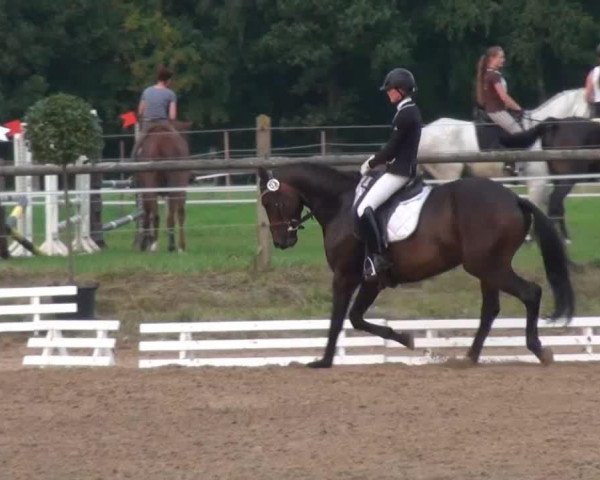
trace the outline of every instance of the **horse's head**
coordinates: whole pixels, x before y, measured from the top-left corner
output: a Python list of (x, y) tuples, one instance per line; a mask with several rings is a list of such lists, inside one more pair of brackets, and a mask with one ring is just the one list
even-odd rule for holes
[(541, 121), (549, 117), (552, 117), (560, 119), (574, 116), (590, 118), (590, 107), (585, 97), (584, 89), (580, 88), (576, 89), (566, 90), (555, 95), (535, 109), (528, 112), (534, 120)]
[(297, 241), (297, 232), (301, 225), (301, 214), (304, 206), (299, 193), (295, 188), (287, 183), (276, 178), (270, 170), (259, 167), (258, 172), (260, 183), (261, 202), (267, 213), (269, 220), (271, 233), (275, 247), (285, 249), (294, 246)]

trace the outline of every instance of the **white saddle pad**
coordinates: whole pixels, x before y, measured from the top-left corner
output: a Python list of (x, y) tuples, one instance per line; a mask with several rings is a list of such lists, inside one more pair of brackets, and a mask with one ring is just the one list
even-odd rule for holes
[(407, 238), (414, 232), (418, 224), (421, 210), (432, 189), (430, 186), (425, 186), (420, 194), (403, 202), (399, 203), (396, 209), (390, 218), (387, 227), (387, 240), (389, 243), (399, 241)]

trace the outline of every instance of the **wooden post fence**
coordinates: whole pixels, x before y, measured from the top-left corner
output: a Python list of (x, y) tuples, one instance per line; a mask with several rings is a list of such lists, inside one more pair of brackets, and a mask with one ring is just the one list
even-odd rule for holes
[[(257, 187), (257, 194), (259, 197), (257, 200), (257, 252), (255, 260), (255, 268), (258, 270), (264, 270), (270, 267), (271, 261), (271, 246), (272, 242), (270, 234), (268, 217), (260, 199), (260, 189)], [(256, 117), (256, 154), (257, 158), (265, 160), (269, 158), (271, 151), (271, 118), (266, 115), (262, 114)], [(257, 176), (257, 184), (260, 179)]]

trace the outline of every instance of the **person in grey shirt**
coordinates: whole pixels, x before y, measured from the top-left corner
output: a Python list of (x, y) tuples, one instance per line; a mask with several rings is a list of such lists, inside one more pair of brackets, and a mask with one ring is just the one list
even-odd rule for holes
[(157, 84), (148, 87), (143, 91), (138, 108), (138, 115), (142, 122), (144, 128), (148, 122), (166, 120), (175, 120), (177, 117), (177, 99), (175, 93), (169, 88), (173, 74), (170, 70), (163, 65), (159, 65), (157, 73)]
[(138, 109), (138, 121), (140, 124), (140, 130), (132, 151), (132, 158), (135, 159), (137, 153), (147, 135), (148, 130), (152, 123), (162, 122), (169, 126), (173, 131), (177, 131), (171, 122), (177, 120), (177, 100), (175, 92), (169, 88), (171, 83), (173, 72), (163, 65), (159, 65), (157, 71), (157, 83), (144, 89), (139, 102)]

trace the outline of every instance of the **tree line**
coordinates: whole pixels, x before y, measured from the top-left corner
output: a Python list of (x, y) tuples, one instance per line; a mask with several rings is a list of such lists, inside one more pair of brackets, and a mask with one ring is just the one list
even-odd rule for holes
[(560, 90), (582, 86), (587, 72), (595, 62), (600, 3), (596, 0), (362, 0), (75, 0), (64, 2), (54, 0), (0, 1), (0, 123), (24, 116), (27, 109), (39, 99), (60, 91), (81, 97), (98, 109), (106, 133), (121, 132), (119, 114), (136, 108), (141, 89), (154, 82), (155, 67), (162, 62), (175, 70), (174, 86), (179, 98), (180, 117), (192, 120), (197, 128), (251, 126), (257, 113), (270, 114), (274, 125), (318, 125), (387, 123), (390, 111), (378, 88), (386, 72), (397, 65), (412, 69), (418, 81), (418, 101), (428, 122), (443, 115), (469, 119), (473, 102), (473, 85), (476, 62), (487, 46), (501, 44), (506, 50), (508, 61), (505, 71), (511, 94), (524, 106), (533, 107)]

